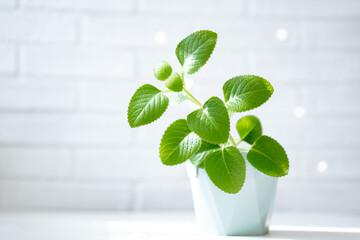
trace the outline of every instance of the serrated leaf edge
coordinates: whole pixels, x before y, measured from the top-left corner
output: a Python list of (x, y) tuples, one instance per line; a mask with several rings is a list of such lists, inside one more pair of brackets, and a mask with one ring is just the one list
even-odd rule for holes
[[(237, 125), (240, 120), (246, 117), (252, 116), (255, 117), (260, 121), (256, 116), (252, 115), (247, 115), (243, 117), (238, 120), (236, 124), (236, 127), (235, 127), (240, 137), (241, 142), (242, 141), (248, 136), (250, 132), (254, 130), (255, 126), (253, 127), (248, 131), (247, 132), (244, 138), (241, 137), (239, 131), (237, 129)], [(262, 129), (261, 123), (260, 126)], [(262, 136), (261, 134), (260, 138)]]
[[(225, 193), (230, 194), (235, 194), (239, 192), (240, 192), (244, 185), (246, 180), (246, 168), (247, 170), (246, 166), (245, 159), (244, 159), (245, 167), (245, 172), (244, 181), (241, 186), (239, 191), (234, 193), (230, 192), (228, 192), (218, 187), (212, 179), (208, 176), (208, 177), (212, 183), (213, 183), (215, 187), (219, 189)], [(220, 151), (222, 151), (222, 156), (223, 154), (223, 152), (224, 148), (221, 148)], [(228, 172), (228, 169), (226, 163), (224, 162), (225, 165)], [(236, 148), (236, 150), (238, 150), (240, 154), (242, 153)], [(206, 171), (206, 169), (204, 169), (207, 175), (208, 175)], [(204, 160), (204, 166), (205, 164), (205, 158)], [(242, 155), (241, 155), (242, 157), (245, 158)], [(231, 178), (232, 184), (233, 182)], [(218, 149), (217, 151), (219, 151)]]
[[(242, 137), (239, 132), (237, 129), (237, 131), (240, 137), (240, 140), (243, 141), (255, 127), (253, 127), (248, 131), (246, 132), (245, 137)], [(237, 123), (241, 120), (240, 118)]]
[[(228, 167), (225, 160), (224, 151), (222, 151), (222, 159), (225, 166), (227, 172), (229, 176), (230, 176), (230, 171), (229, 173)], [(230, 179), (234, 189), (235, 187), (236, 189), (234, 182), (232, 178), (230, 177)]]
[[(263, 78), (263, 77), (256, 75), (249, 74), (247, 75), (242, 75), (236, 76), (228, 80), (224, 83), (224, 85), (229, 81), (237, 77), (244, 76), (255, 76), (263, 79), (267, 81), (267, 83), (271, 86), (272, 90), (270, 95), (268, 99), (264, 102), (258, 106), (251, 109), (239, 112), (236, 112), (229, 109), (227, 105), (227, 102), (225, 102), (225, 105), (228, 110), (229, 111), (237, 113), (241, 113), (249, 111), (256, 109), (260, 107), (268, 101), (273, 94), (274, 93), (274, 89), (270, 82)], [(251, 92), (255, 92), (257, 91), (253, 91)], [(225, 92), (224, 95), (225, 97)], [(224, 90), (223, 91), (224, 93)]]
[[(188, 116), (193, 113), (198, 111), (202, 111), (207, 117), (210, 121), (213, 126), (215, 126), (206, 113), (204, 113), (204, 109), (203, 108), (206, 103), (211, 99), (214, 98), (219, 99), (225, 106), (225, 103), (219, 98), (215, 96), (213, 96), (209, 98), (202, 107), (194, 111), (189, 114), (188, 115)], [(226, 143), (228, 141), (230, 134), (231, 129), (230, 122), (230, 116), (228, 116), (228, 122), (227, 120), (229, 127), (229, 135), (227, 140), (226, 141), (226, 142), (220, 143), (215, 142), (211, 141), (210, 142), (207, 138), (206, 141), (213, 144), (222, 144)], [(189, 125), (188, 122), (187, 118), (186, 120), (188, 125)], [(215, 129), (216, 129), (218, 130), (219, 129), (215, 127)], [(226, 106), (224, 107), (228, 110), (226, 107)], [(190, 130), (190, 127), (189, 128)]]
[(136, 128), (148, 125), (156, 121), (165, 113), (168, 108), (169, 104), (169, 99), (167, 95), (162, 92), (162, 91), (157, 88), (160, 92), (157, 94), (162, 94), (163, 96), (167, 98), (168, 102), (166, 107), (164, 111), (164, 112), (151, 122), (137, 126), (131, 126), (130, 122), (129, 121), (129, 112), (130, 106), (133, 100), (135, 93), (142, 87), (146, 85), (150, 85), (156, 88), (156, 87), (150, 84), (143, 84), (143, 85), (136, 89), (136, 90), (132, 96), (128, 106), (127, 113), (127, 119), (129, 124), (131, 128)]
[[(176, 54), (180, 45), (182, 44), (185, 39), (196, 33), (203, 32), (210, 32), (215, 34), (216, 35), (215, 44), (215, 45), (210, 54), (209, 58), (205, 61), (203, 65), (196, 70), (195, 72), (190, 72), (192, 73), (187, 72), (187, 74), (191, 75), (196, 73), (197, 72), (207, 63), (211, 56), (216, 46), (217, 42), (217, 33), (210, 30), (202, 29), (204, 30), (199, 30), (195, 32), (192, 33), (180, 41), (177, 46), (175, 50), (175, 54), (177, 57), (177, 54)], [(183, 63), (182, 63), (179, 61), (182, 67), (183, 67)], [(205, 41), (205, 42), (209, 40), (209, 39)]]
[[(159, 149), (159, 157), (163, 165), (168, 166), (174, 166), (179, 165), (183, 163), (195, 155), (198, 150), (200, 149), (201, 145), (201, 143), (198, 148), (194, 154), (190, 157), (184, 161), (176, 164), (170, 164), (172, 165), (164, 164), (162, 161), (160, 155), (161, 150), (159, 146)], [(185, 120), (186, 123), (186, 119), (179, 119), (170, 124), (164, 132), (163, 134), (159, 145), (160, 146), (161, 146), (161, 142), (163, 141), (164, 136), (169, 128), (174, 124), (179, 121), (181, 120)], [(189, 128), (190, 132), (187, 136), (192, 133), (193, 133), (200, 138), (201, 142), (202, 140), (197, 134), (193, 132), (192, 132)], [(171, 151), (173, 152), (176, 150)]]
[[(194, 155), (188, 159), (195, 167), (200, 168), (205, 168), (203, 167), (198, 166), (200, 165), (195, 165), (191, 160), (191, 158), (192, 158), (196, 155), (199, 154), (207, 154), (204, 158), (203, 157), (202, 163), (204, 163), (204, 161), (207, 156), (207, 155), (212, 153), (216, 151), (221, 150), (221, 146), (219, 144), (219, 147), (212, 149), (207, 150), (200, 152), (199, 151), (199, 150), (194, 154)], [(202, 139), (202, 143), (204, 141), (206, 141)], [(200, 149), (199, 147), (200, 150), (201, 146), (200, 145)]]
[[(290, 164), (289, 164), (287, 173), (284, 175), (279, 176), (275, 176), (270, 174), (264, 173), (256, 168), (257, 167), (254, 167), (250, 161), (249, 162), (252, 166), (253, 167), (258, 171), (264, 174), (269, 176), (278, 178), (282, 177), (287, 176), (290, 168)], [(263, 153), (259, 151), (252, 149), (252, 146), (251, 148), (247, 154), (250, 152), (250, 151), (254, 151), (264, 156), (269, 159), (270, 159), (271, 162), (275, 163), (275, 165), (277, 165), (270, 157)], [(281, 147), (283, 149), (287, 159), (289, 159), (288, 156), (288, 155), (284, 147), (277, 141), (269, 136), (265, 135), (261, 135), (267, 137), (268, 137), (277, 142)], [(253, 145), (254, 145), (257, 143), (255, 142)], [(246, 159), (247, 157), (248, 156), (246, 154)], [(258, 139), (260, 139), (259, 137)]]

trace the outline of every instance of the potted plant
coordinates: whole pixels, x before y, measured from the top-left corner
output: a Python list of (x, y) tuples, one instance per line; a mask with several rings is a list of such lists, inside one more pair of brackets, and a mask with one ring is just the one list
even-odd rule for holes
[[(202, 105), (189, 91), (185, 83), (184, 74), (195, 74), (209, 59), (215, 47), (217, 40), (217, 33), (207, 30), (202, 30), (193, 33), (181, 41), (178, 45), (175, 52), (181, 66), (179, 73), (172, 71), (172, 67), (165, 61), (159, 62), (154, 69), (154, 74), (157, 79), (165, 82), (166, 90), (161, 90), (150, 84), (146, 84), (137, 89), (131, 99), (128, 109), (128, 124), (133, 128), (148, 124), (156, 120), (166, 111), (170, 100), (182, 101), (187, 99), (198, 105), (198, 109), (192, 112), (183, 119), (176, 120), (164, 132), (160, 145), (160, 158), (163, 164), (171, 166), (187, 162), (188, 173), (191, 178), (196, 217), (202, 229), (221, 235), (260, 235), (266, 233), (276, 188), (277, 178), (288, 174), (289, 162), (285, 151), (279, 143), (271, 138), (262, 134), (262, 127), (258, 118), (250, 115), (240, 118), (235, 126), (240, 138), (236, 140), (230, 133), (230, 118), (236, 113), (241, 113), (259, 107), (269, 99), (273, 92), (273, 87), (268, 81), (261, 77), (253, 75), (244, 75), (233, 77), (223, 85), (224, 100), (217, 97), (211, 97)], [(237, 147), (241, 141), (251, 145), (246, 149)]]

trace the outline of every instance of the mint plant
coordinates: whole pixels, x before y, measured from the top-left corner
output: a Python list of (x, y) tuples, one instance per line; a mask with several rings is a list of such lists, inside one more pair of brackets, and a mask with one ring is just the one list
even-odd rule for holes
[[(274, 177), (279, 177), (287, 175), (289, 167), (289, 162), (285, 151), (281, 145), (273, 139), (262, 134), (262, 127), (259, 119), (251, 115), (240, 118), (235, 126), (240, 138), (236, 140), (230, 135), (230, 118), (236, 113), (241, 113), (259, 107), (269, 99), (274, 91), (272, 86), (268, 81), (261, 77), (253, 75), (243, 75), (232, 78), (223, 85), (224, 100), (214, 96), (210, 98), (202, 105), (188, 90), (184, 78), (185, 74), (195, 74), (208, 61), (215, 47), (217, 40), (217, 33), (207, 30), (202, 30), (193, 33), (181, 41), (178, 45), (175, 52), (181, 66), (180, 74), (172, 71), (172, 67), (165, 61), (159, 62), (154, 69), (154, 74), (157, 79), (165, 82), (167, 89), (161, 90), (150, 84), (146, 84), (137, 89), (131, 99), (128, 109), (128, 124), (133, 128), (151, 123), (161, 117), (168, 107), (171, 100), (179, 103), (187, 99), (198, 105), (198, 109), (192, 112), (184, 119), (177, 120), (168, 127), (163, 135), (160, 145), (160, 159), (164, 165), (175, 165), (183, 163), (188, 160), (198, 168), (204, 168), (212, 182), (220, 189), (227, 193), (236, 193), (240, 191), (245, 181), (246, 169), (244, 154), (251, 165), (262, 173)], [(247, 149), (241, 149), (237, 147), (242, 141), (252, 145)]]

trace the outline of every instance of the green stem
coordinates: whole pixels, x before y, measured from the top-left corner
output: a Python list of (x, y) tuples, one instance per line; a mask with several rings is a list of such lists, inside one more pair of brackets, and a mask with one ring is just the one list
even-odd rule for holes
[(238, 148), (238, 150), (243, 151), (250, 151), (250, 149)]
[(240, 144), (242, 141), (241, 139), (240, 139), (236, 141), (236, 145)]
[(236, 146), (236, 144), (234, 139), (231, 135), (230, 133), (229, 136), (230, 141), (235, 148)]
[(200, 106), (201, 108), (202, 106), (202, 104), (188, 91), (184, 88), (183, 87), (183, 91), (187, 94), (188, 98), (196, 104)]
[[(189, 100), (190, 100), (199, 106), (202, 107), (202, 105), (189, 91), (188, 92), (184, 86), (183, 91), (184, 92), (185, 92)], [(237, 146), (237, 144), (234, 139), (231, 135), (230, 133), (229, 135), (229, 139), (232, 145), (235, 147)], [(184, 78), (184, 72), (182, 69), (182, 73), (181, 76), (184, 82), (185, 79)], [(233, 114), (231, 111), (231, 115)], [(225, 144), (224, 145), (225, 147)]]
[[(184, 92), (185, 92), (189, 100), (190, 100), (199, 106), (202, 107), (202, 105), (189, 91), (188, 92), (184, 86), (183, 91)], [(181, 75), (183, 82), (185, 82), (184, 75), (184, 71), (183, 69)]]

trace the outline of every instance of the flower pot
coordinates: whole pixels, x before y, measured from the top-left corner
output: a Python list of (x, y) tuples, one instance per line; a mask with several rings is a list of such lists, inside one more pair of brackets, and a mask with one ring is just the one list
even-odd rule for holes
[(204, 169), (197, 168), (187, 161), (187, 171), (191, 181), (192, 191), (195, 211), (197, 222), (201, 230), (205, 232), (220, 235), (232, 236), (241, 235), (264, 235), (268, 230), (269, 222), (275, 195), (277, 182), (277, 178), (270, 177), (263, 174), (254, 168), (246, 161), (246, 179), (243, 187), (237, 194), (229, 194), (224, 192), (219, 189), (212, 183)]

